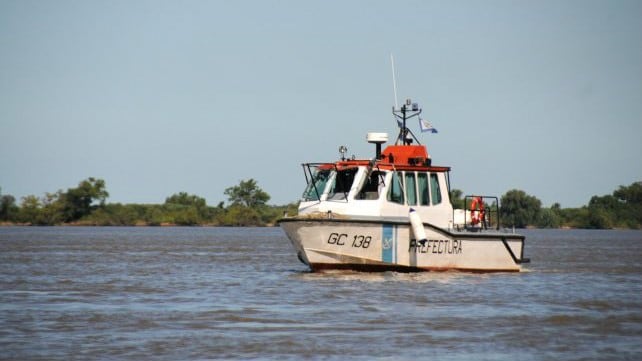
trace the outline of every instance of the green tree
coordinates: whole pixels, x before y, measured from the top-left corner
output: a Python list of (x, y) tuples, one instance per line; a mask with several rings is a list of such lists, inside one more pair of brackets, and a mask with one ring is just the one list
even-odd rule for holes
[(160, 226), (163, 222), (164, 213), (162, 207), (156, 205), (152, 205), (145, 209), (143, 217), (144, 222), (148, 225), (153, 226)]
[(620, 206), (618, 199), (611, 195), (600, 196), (593, 196), (589, 202), (588, 209), (589, 213), (588, 226), (590, 228), (605, 229), (613, 228), (616, 223), (616, 215)]
[(41, 201), (37, 196), (33, 195), (29, 195), (22, 198), (18, 219), (21, 222), (35, 224), (37, 219), (40, 217), (41, 207)]
[(229, 207), (226, 211), (221, 220), (221, 224), (228, 226), (258, 226), (262, 225), (261, 218), (259, 213), (256, 209), (237, 204)]
[(642, 225), (642, 182), (636, 182), (628, 186), (621, 186), (610, 195), (598, 196), (593, 196), (585, 208), (587, 213), (584, 227), (588, 228), (607, 229), (617, 227), (639, 229)]
[(227, 188), (223, 193), (228, 196), (229, 202), (233, 205), (240, 205), (251, 208), (256, 207), (264, 206), (270, 198), (269, 194), (265, 192), (259, 187), (254, 179), (250, 179), (246, 181), (241, 181), (239, 185)]
[(628, 186), (620, 186), (617, 190), (613, 192), (613, 196), (624, 202), (628, 204), (642, 205), (642, 182), (636, 182)]
[(628, 186), (620, 186), (617, 190), (613, 192), (613, 196), (617, 198), (619, 202), (618, 219), (621, 219), (623, 224), (630, 228), (638, 228), (642, 227), (642, 182), (636, 182)]
[(189, 194), (184, 191), (166, 198), (165, 204), (163, 208), (171, 215), (172, 221), (170, 222), (180, 225), (194, 225), (202, 223), (208, 218), (208, 209), (204, 198)]
[(519, 228), (523, 228), (529, 225), (536, 225), (538, 222), (541, 210), (541, 201), (535, 197), (528, 195), (522, 190), (513, 189), (509, 191), (501, 197), (501, 204), (500, 213), (502, 222), (504, 226), (514, 226)]
[(552, 208), (542, 208), (541, 210), (539, 219), (537, 225), (541, 228), (559, 228), (561, 225), (561, 218), (559, 214)]
[(179, 192), (178, 194), (174, 194), (171, 196), (166, 198), (165, 204), (176, 204), (188, 206), (193, 206), (197, 208), (206, 208), (206, 200), (203, 198), (195, 195), (191, 195), (185, 192)]
[(185, 226), (189, 226), (196, 225), (202, 223), (202, 218), (195, 207), (191, 206), (183, 208), (179, 211), (175, 212), (174, 217), (174, 223), (178, 225)]
[[(91, 211), (99, 206), (104, 206), (105, 201), (109, 194), (106, 190), (105, 180), (97, 179), (91, 177), (80, 182), (78, 187), (68, 189), (66, 193), (62, 193), (58, 199), (63, 205), (63, 220), (66, 222), (75, 221), (91, 213)], [(100, 204), (95, 205), (95, 201)]]
[(579, 208), (568, 208), (560, 209), (560, 213), (562, 226), (570, 227), (575, 228), (588, 228), (588, 220), (589, 216), (588, 207), (584, 206)]
[(458, 189), (452, 189), (450, 192), (450, 197), (451, 203), (454, 209), (464, 209), (465, 201), (463, 197), (463, 191)]
[(9, 221), (13, 221), (16, 219), (19, 209), (16, 203), (15, 197), (9, 194), (3, 195), (0, 188), (0, 220)]

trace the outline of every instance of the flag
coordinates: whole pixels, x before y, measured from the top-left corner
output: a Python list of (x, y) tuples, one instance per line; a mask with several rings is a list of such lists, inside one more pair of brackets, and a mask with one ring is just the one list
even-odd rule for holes
[(403, 124), (402, 121), (397, 118), (396, 120), (399, 128), (403, 128)]
[(438, 133), (438, 131), (433, 127), (431, 123), (426, 120), (419, 118), (419, 123), (420, 129), (422, 133), (425, 132)]

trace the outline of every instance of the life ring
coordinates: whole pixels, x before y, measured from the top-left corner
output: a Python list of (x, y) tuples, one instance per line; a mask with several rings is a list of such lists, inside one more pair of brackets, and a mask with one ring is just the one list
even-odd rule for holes
[(484, 203), (481, 197), (477, 196), (478, 197), (473, 197), (473, 198), (470, 209), (471, 209), (471, 223), (472, 225), (476, 225), (484, 221), (485, 215)]

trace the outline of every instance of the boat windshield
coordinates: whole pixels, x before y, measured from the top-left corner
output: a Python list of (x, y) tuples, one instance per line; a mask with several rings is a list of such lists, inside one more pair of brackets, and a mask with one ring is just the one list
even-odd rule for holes
[(336, 172), (336, 176), (334, 177), (334, 181), (331, 185), (328, 195), (328, 199), (337, 200), (346, 199), (349, 192), (353, 183), (355, 176), (359, 168), (349, 168)]
[(304, 201), (318, 201), (323, 193), (325, 189), (327, 183), (333, 173), (332, 169), (316, 169), (312, 177), (312, 179), (308, 184), (304, 192), (302, 197)]
[(366, 178), (360, 192), (357, 194), (356, 199), (365, 200), (374, 200), (378, 199), (381, 191), (384, 185), (385, 172), (377, 170), (371, 172)]

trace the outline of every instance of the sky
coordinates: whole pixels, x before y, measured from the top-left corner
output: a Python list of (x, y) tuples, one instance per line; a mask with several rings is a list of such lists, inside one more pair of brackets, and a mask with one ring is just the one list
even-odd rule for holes
[(577, 0), (507, 1), (192, 1), (87, 0), (69, 1), (0, 0), (0, 185), (2, 193), (22, 197), (71, 188), (88, 177), (104, 178), (112, 203), (161, 203), (173, 193), (186, 192), (204, 197), (211, 206), (227, 200), (224, 190), (252, 177), (271, 196), (270, 205), (298, 201), (306, 183), (300, 163), (338, 160), (340, 144), (358, 158), (374, 157), (374, 146), (365, 141), (367, 131), (387, 132), (393, 140), (398, 132), (391, 111), (394, 102), (390, 56), (394, 54), (399, 102), (409, 98), (423, 106), (422, 116), (438, 130), (437, 134), (419, 133), (418, 124), (409, 125), (429, 151), (435, 165), (451, 166), (451, 186), (469, 194), (498, 195), (517, 188), (540, 199), (545, 207), (557, 202), (563, 207), (585, 206), (593, 195), (603, 195), (642, 179), (642, 1)]

